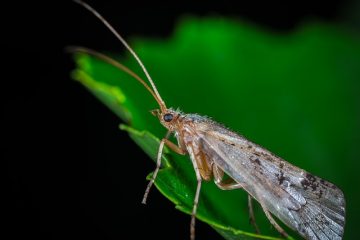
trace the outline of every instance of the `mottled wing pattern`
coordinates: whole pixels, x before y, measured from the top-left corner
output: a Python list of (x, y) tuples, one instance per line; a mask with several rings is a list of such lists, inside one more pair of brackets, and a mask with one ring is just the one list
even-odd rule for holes
[(267, 150), (230, 131), (218, 124), (200, 116), (193, 116), (198, 137), (202, 147), (218, 166), (224, 170), (228, 175), (241, 184), (245, 190), (262, 204), (273, 214), (291, 228), (298, 231), (300, 235), (308, 239), (341, 239), (344, 231), (345, 219), (345, 200), (342, 191), (334, 185), (305, 171), (291, 164), (276, 156)]

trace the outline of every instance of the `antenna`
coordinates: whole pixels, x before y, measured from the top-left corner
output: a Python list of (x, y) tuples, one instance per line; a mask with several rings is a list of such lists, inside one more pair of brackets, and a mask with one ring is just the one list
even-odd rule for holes
[(117, 38), (127, 49), (133, 56), (140, 66), (145, 74), (151, 85), (153, 89), (156, 96), (157, 101), (159, 104), (162, 111), (166, 110), (166, 106), (159, 93), (158, 92), (156, 87), (152, 79), (149, 74), (144, 65), (138, 56), (135, 52), (121, 36), (110, 24), (104, 17), (89, 5), (86, 3), (80, 0), (72, 0), (75, 2), (79, 4), (85, 8), (89, 11), (103, 23)]
[(96, 57), (108, 63), (121, 70), (125, 72), (134, 78), (138, 81), (148, 90), (158, 103), (161, 108), (161, 103), (157, 96), (151, 88), (146, 84), (144, 80), (139, 77), (138, 75), (128, 68), (122, 64), (110, 57), (106, 55), (96, 51), (87, 48), (74, 46), (69, 46), (71, 47), (66, 47), (66, 51), (71, 52), (80, 52), (95, 56)]

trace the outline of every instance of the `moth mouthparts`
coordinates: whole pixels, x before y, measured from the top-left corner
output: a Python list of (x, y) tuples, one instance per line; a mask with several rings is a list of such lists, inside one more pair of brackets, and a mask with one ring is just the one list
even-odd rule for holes
[(157, 117), (159, 113), (159, 109), (154, 109), (149, 111), (152, 115)]

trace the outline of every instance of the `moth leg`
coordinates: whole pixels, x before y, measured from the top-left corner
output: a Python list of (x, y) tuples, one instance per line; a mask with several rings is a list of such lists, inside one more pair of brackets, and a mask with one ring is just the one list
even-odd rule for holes
[(181, 154), (179, 155), (184, 155), (188, 152), (180, 146), (178, 146), (166, 138), (162, 139), (165, 141), (165, 145), (175, 152), (176, 153)]
[(157, 159), (156, 169), (155, 169), (151, 179), (145, 191), (142, 202), (144, 204), (146, 204), (146, 200), (147, 198), (151, 188), (155, 180), (161, 165), (161, 160), (164, 144), (166, 145), (172, 150), (177, 153), (182, 155), (186, 154), (186, 150), (181, 148), (181, 145), (180, 147), (176, 145), (168, 139), (169, 135), (170, 135), (170, 131), (168, 131), (165, 137), (161, 140), (160, 145), (158, 150)]
[(281, 228), (278, 224), (273, 218), (271, 215), (271, 214), (264, 205), (260, 202), (260, 206), (261, 205), (266, 216), (270, 222), (276, 229), (284, 238), (288, 238), (288, 235), (283, 228)]
[(214, 164), (212, 165), (214, 180), (215, 183), (220, 189), (225, 190), (230, 190), (242, 188), (242, 185), (239, 183), (230, 178), (231, 179), (223, 180), (224, 173), (223, 170)]
[[(226, 182), (222, 179), (224, 174), (223, 170), (218, 167), (219, 166), (213, 165), (213, 171), (214, 181), (215, 183), (220, 189), (225, 190), (230, 190), (242, 188), (242, 184), (238, 183), (232, 179), (227, 179), (230, 180), (232, 181), (230, 182), (228, 181)], [(249, 194), (248, 197), (248, 206), (249, 210), (250, 222), (254, 227), (257, 234), (260, 234), (260, 232), (255, 220), (254, 212), (253, 211), (252, 198)]]
[(252, 224), (255, 229), (256, 233), (259, 234), (260, 234), (260, 231), (256, 223), (256, 221), (253, 209), (252, 199), (251, 195), (248, 194), (248, 206), (249, 210), (250, 224)]
[(156, 178), (156, 177), (161, 165), (161, 160), (164, 144), (168, 141), (167, 137), (168, 138), (170, 134), (170, 131), (168, 131), (165, 137), (161, 140), (158, 151), (157, 157), (156, 168), (149, 183), (148, 184), (143, 197), (142, 202), (144, 204), (146, 204), (146, 201), (151, 188)]
[(195, 218), (198, 205), (198, 203), (200, 192), (201, 187), (202, 179), (196, 160), (194, 160), (192, 161), (196, 175), (197, 183), (197, 187), (194, 200), (192, 213), (191, 217), (190, 230), (190, 238), (191, 240), (195, 240)]

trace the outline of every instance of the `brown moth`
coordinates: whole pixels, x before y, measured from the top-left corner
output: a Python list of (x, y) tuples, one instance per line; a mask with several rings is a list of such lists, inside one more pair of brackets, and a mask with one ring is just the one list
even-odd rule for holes
[[(306, 239), (341, 239), (344, 233), (345, 217), (345, 200), (342, 191), (333, 184), (309, 173), (289, 163), (260, 146), (233, 132), (206, 117), (196, 114), (187, 114), (166, 107), (165, 103), (158, 92), (154, 83), (140, 59), (127, 43), (101, 15), (90, 6), (82, 1), (75, 0), (102, 21), (106, 26), (122, 43), (136, 59), (151, 84), (152, 89), (140, 77), (123, 65), (108, 57), (92, 50), (78, 47), (72, 48), (71, 51), (79, 51), (93, 55), (128, 73), (141, 83), (152, 95), (161, 108), (151, 112), (158, 117), (160, 122), (168, 131), (165, 137), (161, 140), (157, 157), (157, 166), (147, 187), (142, 201), (145, 205), (149, 191), (155, 180), (161, 165), (162, 152), (165, 145), (177, 153), (183, 155), (188, 154), (193, 165), (197, 181), (197, 185), (191, 219), (190, 230), (190, 239), (195, 240), (195, 219), (202, 181), (208, 181), (213, 180), (218, 187), (223, 190), (244, 189), (248, 194), (248, 200), (251, 221), (259, 233), (254, 219), (251, 201), (252, 197), (258, 201), (270, 222), (285, 238), (289, 235), (279, 226), (272, 216), (274, 215), (290, 228), (296, 231)], [(175, 136), (178, 144), (173, 144), (168, 138), (172, 132)], [(229, 177), (224, 181), (224, 173)]]

